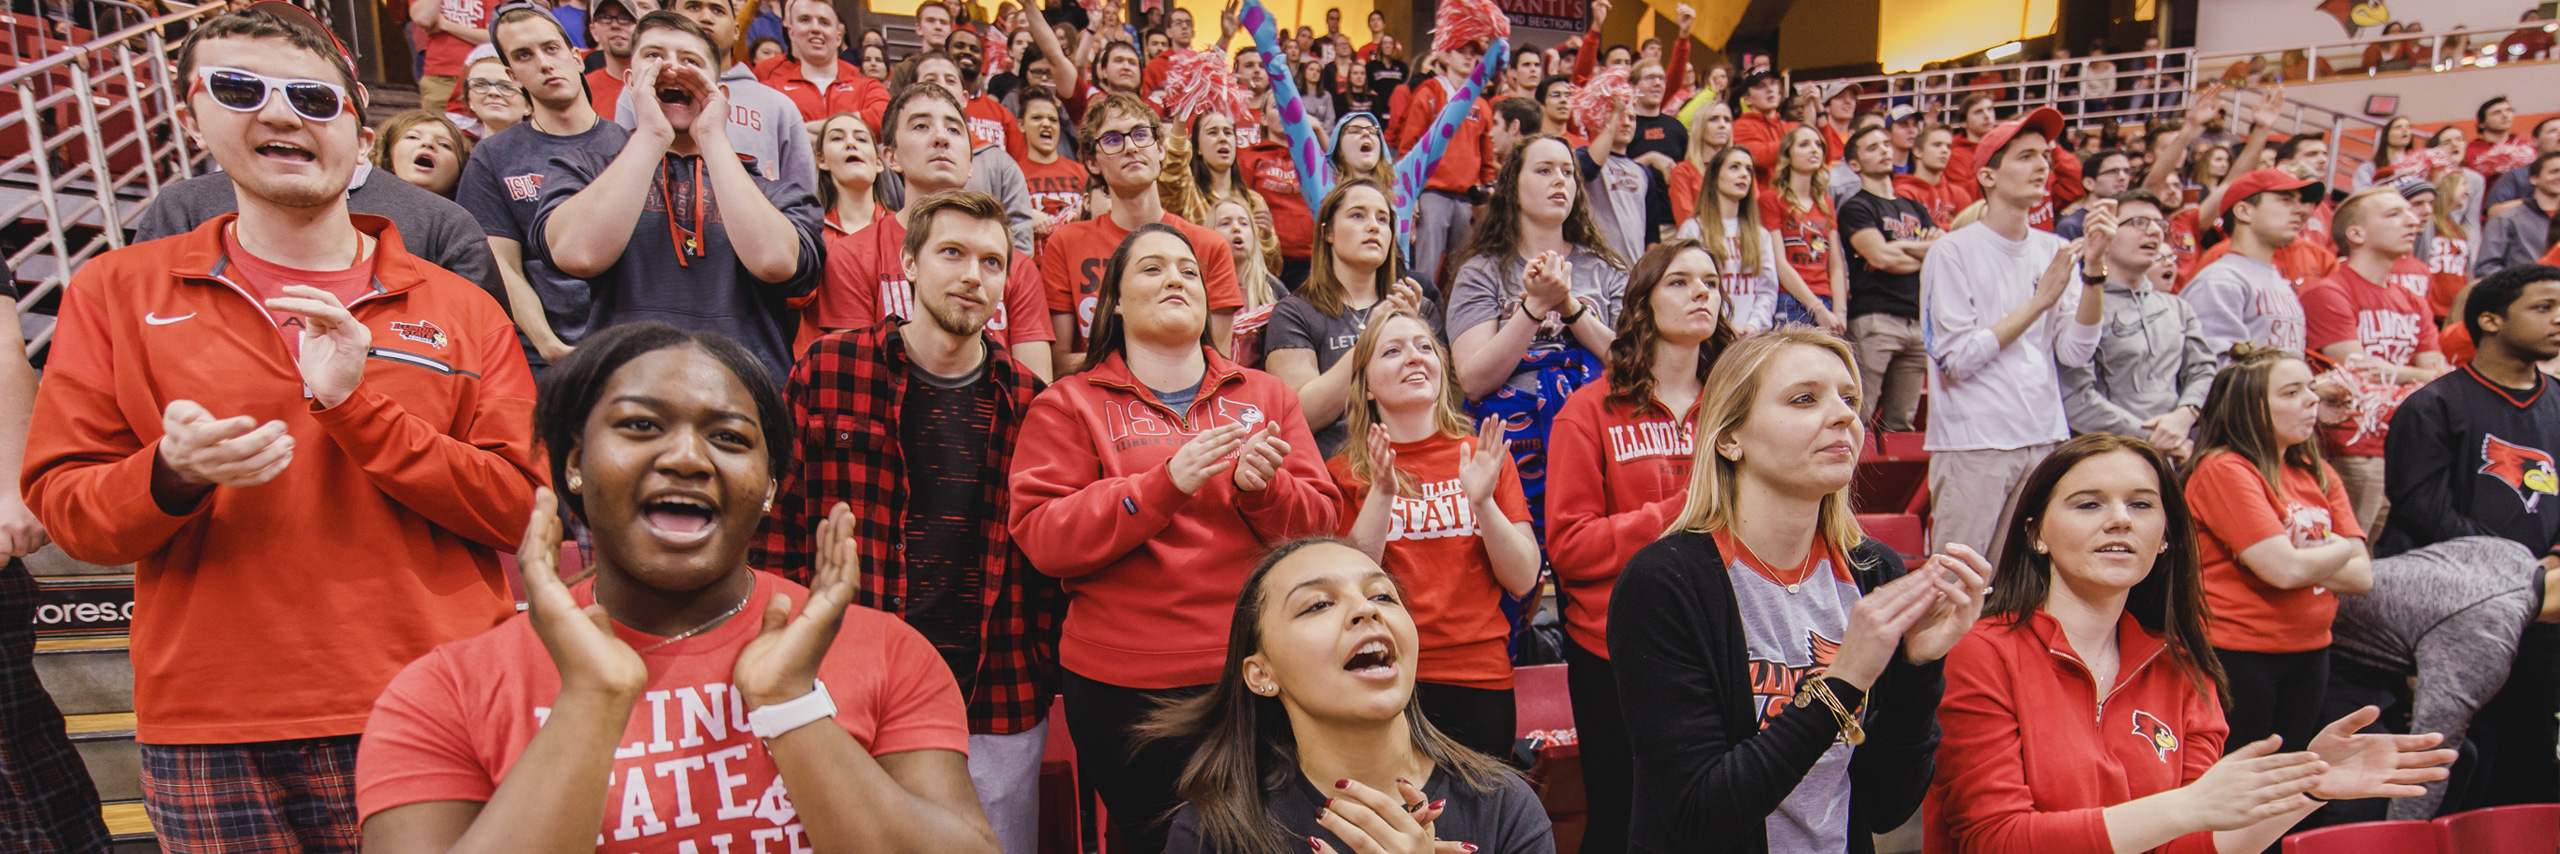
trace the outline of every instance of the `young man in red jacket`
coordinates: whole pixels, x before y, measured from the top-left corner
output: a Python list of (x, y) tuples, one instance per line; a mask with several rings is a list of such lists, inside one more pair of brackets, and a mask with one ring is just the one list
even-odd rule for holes
[(1747, 109), (1740, 112), (1733, 121), (1732, 143), (1751, 152), (1755, 169), (1765, 181), (1777, 162), (1780, 139), (1797, 124), (1787, 120), (1780, 114), (1788, 94), (1785, 79), (1763, 68), (1746, 76), (1737, 89), (1742, 93), (1740, 101)]
[(820, 337), (796, 363), (787, 388), (795, 423), (825, 427), (794, 432), (802, 465), (786, 473), (749, 563), (801, 581), (814, 571), (818, 524), (835, 508), (848, 507), (863, 568), (855, 603), (903, 618), (940, 651), (968, 700), (970, 778), (1004, 852), (1036, 850), (1039, 785), (1048, 711), (1056, 686), (1057, 630), (1065, 602), (1058, 581), (1033, 570), (1011, 543), (1007, 477), (1023, 418), (1042, 380), (1013, 360), (991, 321), (1016, 286), (1038, 287), (1008, 273), (1031, 262), (1012, 248), (1004, 207), (985, 192), (952, 189), (925, 194), (907, 207), (895, 261), (912, 285), (912, 319), (888, 317), (864, 328)]
[(857, 66), (840, 58), (845, 30), (831, 3), (820, 0), (786, 0), (784, 10), (790, 51), (785, 55), (768, 59), (753, 68), (757, 80), (791, 98), (812, 135), (826, 119), (840, 112), (857, 113), (877, 133), (890, 96), (884, 84), (862, 74)]
[[(1415, 204), (1412, 276), (1429, 290), (1442, 280), (1440, 268), (1444, 257), (1462, 247), (1472, 231), (1473, 211), (1468, 192), (1475, 186), (1493, 181), (1501, 165), (1489, 156), (1486, 133), (1493, 120), (1491, 99), (1479, 98), (1450, 140)], [(1485, 43), (1471, 42), (1437, 54), (1440, 72), (1414, 88), (1410, 102), (1393, 108), (1388, 131), (1396, 151), (1413, 151), (1462, 83), (1472, 77), (1487, 48)]]
[(532, 378), (506, 315), (474, 285), (409, 254), (387, 219), (348, 214), (344, 190), (359, 159), (362, 99), (349, 59), (306, 12), (272, 1), (204, 23), (181, 50), (177, 71), (190, 84), (180, 120), (233, 179), (241, 208), (188, 233), (103, 254), (76, 273), (63, 300), (47, 379), (39, 393), (22, 483), (29, 504), (67, 554), (93, 564), (137, 563), (132, 648), (144, 799), (162, 845), (176, 852), (355, 850), (359, 834), (351, 789), (357, 742), (374, 699), (406, 663), (437, 645), (484, 631), (513, 612), (494, 549), (513, 549), (541, 477), (531, 445)]

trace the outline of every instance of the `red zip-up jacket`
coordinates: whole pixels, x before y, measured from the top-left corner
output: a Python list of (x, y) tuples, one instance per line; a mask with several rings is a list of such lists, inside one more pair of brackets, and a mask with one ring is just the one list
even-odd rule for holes
[[(138, 564), (131, 650), (140, 741), (157, 744), (245, 743), (361, 733), (375, 697), (406, 664), (439, 644), (480, 633), (513, 613), (494, 548), (513, 549), (531, 511), (531, 492), (544, 478), (531, 436), (534, 384), (508, 317), (479, 287), (409, 254), (387, 218), (354, 214), (356, 228), (377, 237), (374, 289), (347, 306), (373, 333), (361, 385), (341, 404), (323, 410), (305, 395), (301, 373), (267, 309), (232, 279), (222, 236), (237, 216), (226, 213), (187, 233), (102, 254), (70, 281), (29, 434), (23, 478), (25, 499), (63, 551), (87, 563)], [(178, 398), (198, 401), (216, 416), (283, 420), (296, 442), (292, 461), (273, 481), (249, 488), (216, 487), (186, 514), (164, 513), (149, 490), (165, 407)]]
[[(1491, 126), (1492, 98), (1479, 97), (1446, 145), (1443, 154), (1425, 184), (1425, 189), (1464, 196), (1476, 185), (1493, 181), (1501, 165), (1492, 161), (1487, 150), (1486, 129)], [(1430, 77), (1423, 85), (1414, 87), (1410, 102), (1392, 109), (1388, 129), (1397, 152), (1413, 151), (1450, 100), (1452, 83), (1449, 75)]]
[(1733, 120), (1731, 143), (1750, 151), (1757, 175), (1764, 181), (1768, 179), (1778, 160), (1780, 143), (1785, 134), (1797, 125), (1793, 122), (1785, 121), (1757, 111), (1747, 111)]
[[(1034, 400), (1025, 419), (1012, 471), (1011, 529), (1018, 547), (1040, 572), (1061, 578), (1070, 601), (1058, 645), (1064, 669), (1109, 685), (1151, 690), (1215, 682), (1223, 665), (1227, 631), (1244, 579), (1267, 547), (1304, 536), (1332, 534), (1337, 520), (1338, 491), (1318, 453), (1294, 391), (1268, 373), (1244, 368), (1204, 347), (1208, 367), (1202, 389), (1187, 412), (1170, 411), (1134, 379), (1118, 353), (1086, 371), (1062, 378)], [(1272, 484), (1260, 491), (1238, 491), (1228, 473), (1215, 474), (1196, 494), (1186, 495), (1175, 486), (1166, 463), (1193, 435), (1217, 425), (1258, 421), (1274, 423), (1290, 449)]]
[[(2119, 673), (2111, 693), (2098, 698), (2091, 675), (2052, 617), (2039, 609), (2023, 625), (2009, 626), (1988, 618), (1978, 622), (1945, 660), (1946, 689), (1938, 708), (1941, 734), (1936, 773), (1922, 809), (1925, 854), (2111, 854), (2103, 808), (2187, 785), (2221, 758), (2228, 729), (2215, 696), (2199, 689), (2159, 636), (2125, 613), (2118, 623)], [(2154, 850), (2176, 854), (2213, 854), (2213, 834), (2197, 832)]]
[(1564, 613), (1567, 634), (1583, 649), (1606, 659), (1609, 597), (1622, 568), (1642, 548), (1660, 538), (1683, 507), (1691, 475), (1695, 407), (1677, 419), (1657, 400), (1636, 408), (1608, 402), (1608, 383), (1594, 382), (1574, 391), (1556, 416), (1549, 435), (1546, 486), (1549, 559), (1567, 595)]

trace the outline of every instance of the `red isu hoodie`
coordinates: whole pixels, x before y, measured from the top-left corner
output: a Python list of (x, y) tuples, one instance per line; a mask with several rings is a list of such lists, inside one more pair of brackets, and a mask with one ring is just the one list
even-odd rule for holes
[[(2116, 686), (2102, 699), (2088, 670), (2053, 618), (2039, 609), (2023, 626), (2005, 626), (1992, 619), (1980, 620), (1945, 660), (1946, 689), (1937, 711), (1942, 732), (1935, 776), (1923, 807), (1924, 853), (2031, 852), (2038, 854), (2112, 854), (2103, 808), (2186, 785), (2220, 759), (2228, 729), (2215, 697), (2198, 689), (2159, 636), (2126, 613), (2117, 624), (2120, 665)], [(2213, 854), (2212, 834), (2197, 832), (2155, 850), (2177, 854)]]
[[(1332, 534), (1337, 520), (1338, 493), (1317, 450), (1294, 391), (1269, 374), (1241, 367), (1209, 350), (1204, 385), (1188, 412), (1173, 412), (1133, 378), (1120, 355), (1058, 381), (1032, 403), (1026, 415), (1012, 473), (1011, 529), (1020, 549), (1040, 572), (1061, 578), (1070, 600), (1060, 642), (1060, 664), (1079, 675), (1119, 687), (1153, 690), (1213, 683), (1222, 669), (1227, 632), (1242, 582), (1268, 546), (1305, 536)], [(1215, 475), (1195, 494), (1185, 495), (1174, 483), (1166, 463), (1183, 444), (1202, 431), (1227, 423), (1276, 423), (1290, 450), (1272, 485), (1254, 493), (1236, 489), (1227, 473)]]
[[(372, 338), (360, 385), (336, 407), (322, 408), (306, 396), (297, 358), (278, 335), (277, 321), (243, 284), (222, 236), (236, 217), (226, 213), (191, 232), (102, 254), (72, 277), (30, 429), (23, 478), (25, 500), (66, 554), (99, 565), (137, 564), (132, 653), (140, 741), (151, 744), (243, 743), (360, 734), (376, 697), (405, 665), (440, 644), (481, 633), (512, 613), (495, 550), (514, 548), (542, 475), (531, 432), (534, 385), (507, 315), (476, 286), (409, 254), (388, 219), (355, 214), (354, 227), (376, 237), (373, 290), (346, 305)], [(296, 442), (291, 462), (272, 481), (248, 488), (217, 487), (182, 515), (164, 513), (149, 489), (167, 405), (178, 398), (198, 401), (216, 416), (282, 420)]]
[(1606, 629), (1611, 591), (1622, 569), (1638, 550), (1660, 538), (1684, 504), (1691, 471), (1695, 409), (1677, 419), (1657, 400), (1635, 408), (1607, 401), (1608, 383), (1596, 381), (1573, 392), (1558, 414), (1550, 431), (1546, 481), (1549, 559), (1567, 595), (1564, 612), (1567, 633), (1583, 650), (1608, 658)]

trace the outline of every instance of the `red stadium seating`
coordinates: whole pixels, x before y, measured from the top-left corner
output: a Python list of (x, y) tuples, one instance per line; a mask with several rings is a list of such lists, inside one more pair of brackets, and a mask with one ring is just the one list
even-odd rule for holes
[(2560, 804), (2531, 804), (2480, 809), (2434, 820), (2433, 824), (2440, 832), (2440, 854), (2549, 854), (2560, 849)]
[(1513, 673), (1518, 737), (1530, 740), (1536, 759), (1526, 774), (1537, 791), (1553, 825), (1556, 850), (1561, 854), (1577, 853), (1586, 821), (1578, 744), (1564, 664), (1517, 667)]
[(2435, 824), (2412, 820), (2371, 822), (2342, 825), (2299, 833), (2285, 838), (2282, 844), (2283, 854), (2442, 854)]

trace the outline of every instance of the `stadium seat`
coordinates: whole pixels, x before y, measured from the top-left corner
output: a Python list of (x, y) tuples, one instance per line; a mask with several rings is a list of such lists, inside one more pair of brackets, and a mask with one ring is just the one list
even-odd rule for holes
[(2282, 843), (2283, 854), (2442, 854), (2436, 826), (2430, 822), (2411, 820), (2355, 823), (2303, 832), (2286, 837)]
[(1565, 664), (1515, 667), (1514, 680), (1517, 732), (1520, 738), (1513, 760), (1531, 762), (1525, 775), (1536, 789), (1550, 819), (1559, 853), (1577, 850), (1586, 820), (1577, 735), (1573, 717)]
[(2530, 804), (2479, 809), (2437, 819), (2432, 823), (2440, 830), (2441, 854), (2548, 854), (2560, 849), (2560, 804)]
[(1909, 513), (1862, 513), (1857, 515), (1857, 521), (1867, 534), (1912, 561), (1924, 559), (1928, 553), (1925, 523), (1921, 516)]

